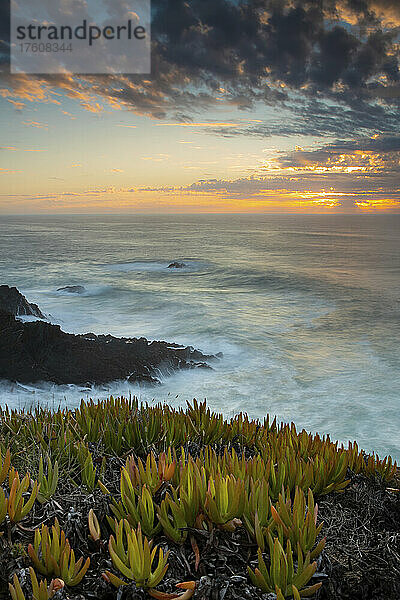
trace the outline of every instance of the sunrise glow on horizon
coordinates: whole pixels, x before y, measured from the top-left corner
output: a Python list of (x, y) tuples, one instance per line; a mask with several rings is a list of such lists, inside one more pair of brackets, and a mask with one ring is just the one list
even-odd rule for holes
[[(223, 42), (233, 56), (220, 56), (221, 65), (198, 67), (183, 50), (179, 55), (157, 44), (157, 33), (172, 36), (163, 20), (163, 6), (155, 1), (153, 68), (152, 76), (44, 76), (3, 74), (0, 79), (1, 128), (0, 157), (0, 214), (95, 213), (356, 213), (397, 213), (400, 206), (400, 147), (398, 102), (400, 97), (398, 65), (400, 9), (371, 1), (371, 16), (338, 0), (335, 8), (323, 11), (324, 33), (309, 41), (307, 34), (317, 16), (310, 10), (287, 3), (284, 9), (254, 12), (252, 19), (258, 18), (257, 37), (238, 49), (227, 31)], [(214, 53), (224, 25), (196, 1), (189, 10), (192, 22), (210, 22), (209, 28), (197, 42)], [(285, 28), (293, 19), (299, 20), (291, 47), (285, 45)], [(248, 15), (233, 2), (230, 18), (245, 26)], [(259, 48), (257, 58), (250, 56), (254, 47)], [(264, 53), (262, 70), (259, 65), (261, 48)]]

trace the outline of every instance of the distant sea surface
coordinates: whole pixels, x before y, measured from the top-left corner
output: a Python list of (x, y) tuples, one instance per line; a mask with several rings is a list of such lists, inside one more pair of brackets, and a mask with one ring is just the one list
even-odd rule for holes
[[(241, 410), (260, 419), (267, 413), (343, 442), (356, 439), (362, 448), (400, 459), (400, 215), (320, 216), (210, 216), (0, 216), (0, 283), (15, 286), (67, 332), (110, 333), (117, 336), (142, 336), (194, 346), (206, 352), (225, 354), (212, 371), (198, 370), (163, 378), (162, 385), (153, 388), (118, 382), (90, 389), (75, 386), (29, 385), (0, 381), (0, 404), (20, 408), (39, 403), (52, 407), (77, 405), (82, 398), (132, 393), (149, 402), (164, 401), (179, 407), (189, 400), (206, 398), (211, 408), (229, 417)], [(58, 287), (81, 284), (87, 291), (79, 296), (56, 291)], [(166, 268), (172, 260), (186, 263), (181, 271)]]

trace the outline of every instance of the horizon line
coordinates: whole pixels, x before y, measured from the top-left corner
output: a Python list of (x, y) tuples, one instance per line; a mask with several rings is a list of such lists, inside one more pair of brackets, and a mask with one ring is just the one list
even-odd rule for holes
[(158, 216), (168, 216), (172, 217), (177, 216), (263, 216), (324, 216), (322, 217), (338, 216), (400, 216), (400, 211), (392, 212), (379, 210), (368, 212), (332, 212), (328, 213), (304, 212), (297, 211), (295, 212), (284, 212), (280, 213), (276, 212), (178, 212), (174, 213), (152, 212), (119, 212), (115, 213), (105, 212), (94, 212), (82, 213), (78, 212), (70, 213), (62, 213), (58, 212), (50, 213), (0, 213), (0, 217), (45, 217), (49, 216), (53, 217), (74, 216), (78, 217), (83, 216), (125, 216), (147, 216), (151, 217)]

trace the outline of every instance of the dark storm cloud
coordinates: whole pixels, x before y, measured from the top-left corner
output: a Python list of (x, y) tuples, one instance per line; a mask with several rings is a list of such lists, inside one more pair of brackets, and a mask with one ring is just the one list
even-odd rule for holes
[(213, 132), (223, 137), (244, 136), (250, 135), (256, 137), (267, 138), (275, 135), (284, 136), (290, 136), (303, 135), (321, 137), (325, 136), (334, 137), (339, 133), (343, 136), (350, 136), (395, 131), (399, 126), (399, 115), (397, 110), (362, 101), (352, 103), (346, 106), (340, 104), (334, 105), (331, 101), (300, 98), (290, 103), (290, 112), (282, 119), (282, 112), (277, 108), (276, 116), (269, 119), (268, 123), (250, 124), (246, 127), (234, 127), (212, 128)]
[(378, 18), (384, 16), (387, 18), (392, 17), (396, 17), (400, 18), (400, 6), (398, 0), (340, 0), (335, 4), (352, 10), (356, 14), (361, 16), (367, 21), (375, 22), (381, 20)]
[[(362, 36), (359, 28), (352, 28), (332, 21), (337, 11), (334, 3), (315, 0), (291, 2), (264, 1), (235, 2), (224, 0), (194, 0), (190, 2), (178, 2), (174, 0), (159, 0), (153, 3), (155, 13), (153, 28), (156, 52), (161, 61), (155, 64), (167, 64), (183, 76), (185, 74), (210, 86), (224, 83), (232, 85), (234, 89), (243, 86), (254, 92), (254, 87), (258, 90), (265, 82), (266, 72), (270, 81), (280, 81), (295, 89), (308, 84), (319, 90), (328, 89), (340, 81), (347, 87), (360, 91), (365, 86), (370, 78), (384, 74), (392, 81), (398, 81), (398, 56), (394, 44), (398, 33), (396, 28), (383, 31), (376, 20), (375, 28)], [(367, 14), (372, 15), (367, 2), (360, 2), (358, 10), (359, 19), (365, 19)]]
[[(258, 101), (274, 106), (288, 106), (298, 118), (279, 133), (337, 134), (338, 128), (353, 134), (366, 129), (374, 118), (378, 130), (391, 131), (395, 125), (397, 116), (392, 113), (400, 107), (399, 58), (397, 16), (400, 20), (398, 2), (385, 0), (242, 0), (153, 0), (152, 39), (152, 77), (124, 76), (80, 78), (80, 87), (115, 104), (155, 118), (170, 116), (182, 120), (190, 120), (195, 111), (218, 105), (216, 97), (222, 87), (225, 103), (244, 109), (250, 108)], [(61, 75), (41, 80), (55, 87), (59, 86), (73, 97), (76, 84)], [(262, 128), (249, 128), (247, 134), (262, 135)], [(224, 130), (224, 135), (236, 133)], [(265, 135), (271, 130), (264, 126)], [(13, 85), (12, 77), (7, 84)], [(347, 107), (345, 111), (339, 105)]]

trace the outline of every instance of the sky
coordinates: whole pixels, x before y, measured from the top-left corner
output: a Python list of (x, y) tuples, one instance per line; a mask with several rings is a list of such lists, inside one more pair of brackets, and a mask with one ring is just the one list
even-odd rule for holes
[[(97, 213), (357, 213), (400, 213), (400, 1), (392, 0), (152, 0), (152, 71), (150, 75), (10, 75), (7, 3), (1, 3), (0, 16), (0, 214)], [(122, 14), (131, 9), (132, 0), (105, 0)], [(86, 0), (61, 0), (67, 5)]]

